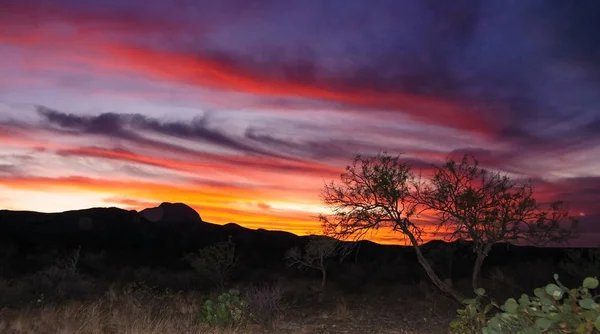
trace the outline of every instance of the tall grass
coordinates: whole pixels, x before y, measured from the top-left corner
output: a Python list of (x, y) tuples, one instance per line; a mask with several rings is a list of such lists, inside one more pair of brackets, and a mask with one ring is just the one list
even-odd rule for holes
[(202, 333), (252, 333), (254, 328), (234, 328), (220, 329), (210, 328), (194, 322), (198, 309), (198, 304), (193, 296), (185, 296), (178, 294), (162, 294), (158, 297), (147, 296), (143, 293), (135, 293), (111, 290), (105, 296), (94, 301), (73, 301), (58, 305), (45, 305), (34, 308), (15, 310), (5, 309), (0, 311), (0, 333), (70, 333), (103, 334), (110, 333), (139, 334)]

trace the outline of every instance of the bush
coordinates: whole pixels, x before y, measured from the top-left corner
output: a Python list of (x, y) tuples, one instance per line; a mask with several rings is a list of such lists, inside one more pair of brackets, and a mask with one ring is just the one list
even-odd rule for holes
[(55, 258), (55, 266), (62, 271), (67, 278), (75, 276), (80, 258), (80, 254), (81, 246), (80, 246), (63, 257)]
[(463, 309), (457, 310), (457, 317), (450, 324), (450, 332), (454, 334), (475, 333), (481, 333), (488, 319), (488, 314), (493, 308), (498, 306), (495, 303), (491, 302), (484, 306), (483, 306), (481, 301), (485, 296), (485, 290), (481, 288), (475, 290), (476, 295), (476, 299), (468, 299), (462, 302), (467, 306)]
[(238, 264), (238, 259), (235, 255), (235, 245), (231, 239), (225, 242), (220, 242), (212, 246), (209, 246), (201, 249), (196, 253), (188, 254), (185, 258), (196, 271), (203, 277), (211, 281), (222, 289), (224, 288), (230, 275)]
[[(584, 279), (581, 287), (572, 289), (565, 287), (558, 279), (558, 275), (554, 274), (555, 282), (534, 290), (534, 296), (523, 295), (517, 300), (510, 298), (500, 307), (492, 302), (482, 309), (480, 299), (486, 293), (482, 289), (478, 291), (478, 298), (465, 301), (466, 308), (457, 311), (458, 317), (451, 324), (451, 333), (465, 333), (470, 331), (466, 329), (476, 329), (470, 332), (479, 331), (479, 327), (472, 328), (460, 326), (468, 326), (475, 319), (478, 327), (485, 321), (485, 325), (481, 327), (481, 332), (485, 334), (524, 333), (600, 333), (600, 308), (598, 303), (599, 295), (592, 294), (591, 290), (596, 289), (599, 283), (597, 278), (588, 277)], [(487, 314), (493, 307), (500, 308), (499, 312), (490, 319), (486, 321)]]
[(201, 309), (197, 320), (200, 322), (205, 323), (211, 326), (217, 326), (222, 327), (242, 325), (245, 324), (247, 318), (246, 315), (247, 303), (241, 298), (238, 290), (232, 289), (227, 292), (222, 294), (215, 300), (210, 299), (206, 301)]
[(255, 322), (267, 329), (271, 329), (274, 321), (279, 314), (282, 308), (282, 293), (279, 285), (270, 285), (265, 284), (251, 288), (245, 293), (245, 298), (247, 302), (248, 312), (249, 317)]

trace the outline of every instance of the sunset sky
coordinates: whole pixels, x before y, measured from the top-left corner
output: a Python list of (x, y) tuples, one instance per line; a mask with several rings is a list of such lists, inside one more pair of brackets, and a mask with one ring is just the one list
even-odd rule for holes
[[(578, 245), (600, 244), (600, 7), (600, 1), (456, 0), (452, 1), (350, 0), (0, 0), (0, 208), (52, 212), (101, 206), (141, 209), (166, 201), (187, 203), (198, 211), (204, 220), (217, 223), (235, 222), (250, 228), (282, 229), (301, 234), (320, 231), (316, 215), (324, 210), (319, 197), (324, 182), (336, 179), (355, 153), (401, 152), (419, 172), (451, 155), (472, 152), (486, 167), (504, 171), (517, 178), (534, 178), (540, 202), (564, 199), (582, 220)], [(382, 231), (374, 240), (389, 243), (399, 237)]]

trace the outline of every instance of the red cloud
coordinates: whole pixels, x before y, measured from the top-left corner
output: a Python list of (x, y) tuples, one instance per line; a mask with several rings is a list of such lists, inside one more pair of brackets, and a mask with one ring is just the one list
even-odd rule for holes
[(181, 82), (218, 89), (236, 91), (271, 97), (280, 97), (285, 96), (318, 99), (344, 103), (352, 106), (401, 111), (418, 120), (441, 125), (478, 132), (486, 133), (494, 131), (496, 127), (474, 111), (470, 112), (466, 106), (454, 101), (434, 97), (398, 92), (382, 92), (371, 90), (352, 90), (337, 88), (332, 84), (325, 82), (309, 85), (290, 81), (270, 79), (247, 74), (241, 69), (198, 55), (171, 52), (115, 44), (105, 46), (105, 51), (119, 61), (119, 66), (161, 79)]

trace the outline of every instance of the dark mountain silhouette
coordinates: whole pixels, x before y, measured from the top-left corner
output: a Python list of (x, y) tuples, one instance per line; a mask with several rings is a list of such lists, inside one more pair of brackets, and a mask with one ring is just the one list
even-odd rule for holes
[[(43, 213), (24, 211), (0, 210), (0, 254), (3, 246), (16, 249), (17, 255), (12, 263), (18, 272), (30, 272), (41, 269), (35, 262), (23, 260), (42, 254), (67, 251), (80, 247), (82, 254), (104, 252), (106, 265), (115, 269), (125, 267), (158, 267), (173, 271), (189, 269), (189, 265), (182, 259), (184, 255), (220, 241), (234, 240), (240, 260), (242, 277), (255, 270), (283, 273), (289, 270), (285, 265), (284, 254), (291, 247), (305, 245), (308, 239), (288, 232), (246, 228), (234, 223), (219, 225), (203, 221), (198, 213), (183, 203), (163, 203), (159, 207), (138, 211), (115, 208), (95, 208), (55, 213)], [(335, 262), (331, 265), (331, 278), (347, 279), (351, 276), (354, 284), (358, 285), (368, 279), (403, 282), (415, 282), (425, 277), (412, 248), (403, 246), (383, 245), (368, 241), (360, 241), (342, 264)], [(469, 242), (455, 242), (433, 241), (423, 245), (423, 252), (433, 257), (434, 264), (443, 275), (455, 278), (468, 277), (472, 264), (472, 253)], [(563, 249), (552, 248), (519, 247), (502, 243), (497, 245), (486, 262), (486, 266), (502, 266), (544, 258), (556, 262), (563, 256)], [(453, 263), (452, 269), (445, 269), (449, 262)]]
[(141, 216), (150, 221), (155, 222), (175, 223), (190, 222), (202, 222), (200, 215), (192, 208), (182, 203), (173, 203), (163, 202), (158, 207), (145, 209), (140, 212)]

